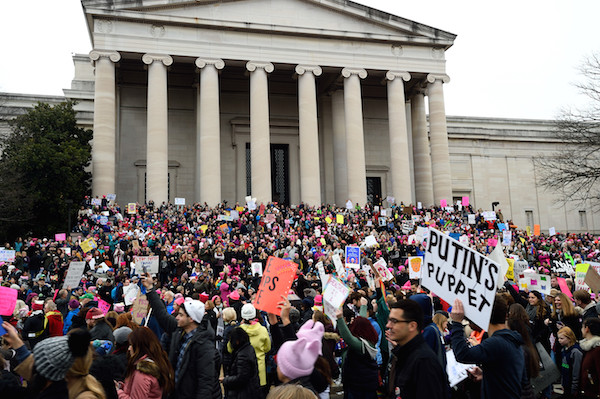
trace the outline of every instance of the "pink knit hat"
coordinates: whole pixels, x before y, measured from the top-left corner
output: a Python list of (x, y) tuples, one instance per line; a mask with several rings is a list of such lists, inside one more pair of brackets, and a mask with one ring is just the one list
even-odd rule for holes
[(277, 364), (282, 374), (293, 380), (311, 374), (318, 356), (322, 354), (322, 340), (324, 332), (324, 327), (322, 323), (309, 320), (300, 328), (297, 334), (298, 339), (294, 341), (286, 341), (280, 348), (277, 354)]

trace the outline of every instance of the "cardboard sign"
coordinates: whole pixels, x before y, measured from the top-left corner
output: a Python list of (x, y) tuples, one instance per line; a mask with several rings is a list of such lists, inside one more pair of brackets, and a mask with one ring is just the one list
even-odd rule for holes
[(55, 236), (55, 241), (59, 242), (64, 241), (66, 241), (66, 233), (56, 233)]
[(294, 280), (298, 265), (294, 262), (270, 256), (267, 261), (259, 287), (256, 295), (256, 299), (254, 304), (255, 308), (278, 315), (282, 312), (277, 306), (281, 299), (282, 294), (287, 296)]
[(423, 258), (419, 256), (414, 256), (412, 257), (408, 257), (409, 273), (409, 278), (412, 279), (420, 279), (421, 277), (422, 272)]
[(569, 298), (573, 299), (573, 296), (566, 282), (566, 280), (567, 279), (558, 277), (557, 280), (561, 292), (568, 296)]
[(258, 273), (259, 276), (262, 276), (263, 274), (262, 262), (252, 262), (251, 265), (252, 274), (253, 276)]
[(345, 266), (357, 270), (360, 268), (360, 248), (357, 246), (345, 246)]
[(594, 267), (589, 267), (585, 277), (584, 282), (591, 288), (593, 292), (597, 292), (600, 291), (600, 276)]
[(336, 270), (336, 272), (338, 276), (342, 276), (345, 274), (345, 270), (340, 258), (338, 254), (334, 254), (332, 257)]
[(392, 280), (394, 277), (390, 271), (388, 269), (386, 261), (382, 258), (381, 257), (378, 261), (373, 264), (373, 269), (374, 267), (375, 271), (379, 276), (381, 280), (386, 281)]
[(147, 316), (149, 307), (149, 302), (146, 297), (146, 295), (141, 295), (134, 300), (131, 308), (132, 320), (141, 326), (144, 318)]
[(135, 214), (137, 211), (137, 207), (136, 203), (128, 203), (127, 208), (127, 213), (130, 214)]
[(587, 284), (585, 282), (585, 278), (590, 265), (587, 263), (583, 264), (577, 264), (575, 267), (576, 271), (575, 286), (575, 290), (579, 290), (582, 289), (587, 291), (589, 288)]
[(339, 280), (332, 276), (329, 280), (323, 292), (324, 313), (334, 322), (334, 327), (336, 320), (335, 313), (344, 303), (349, 294), (350, 290), (348, 287)]
[(159, 256), (134, 256), (134, 261), (136, 270), (138, 273), (148, 273), (155, 274), (159, 272)]
[(466, 317), (483, 329), (488, 330), (490, 317), (495, 296), (500, 266), (495, 262), (435, 229), (431, 228), (425, 258), (425, 264), (422, 276), (422, 284), (445, 301), (452, 304), (456, 298), (460, 299), (464, 305)]
[(14, 311), (18, 294), (18, 290), (14, 289), (8, 287), (0, 286), (0, 315), (8, 316), (12, 316)]
[(91, 237), (80, 243), (80, 246), (84, 253), (86, 253), (92, 251), (92, 250), (97, 248), (97, 245), (93, 238), (91, 238)]
[(10, 263), (14, 262), (16, 255), (16, 251), (14, 250), (9, 250), (4, 249), (0, 250), (0, 262), (3, 262)]
[(62, 287), (64, 289), (69, 287), (71, 288), (75, 288), (79, 286), (82, 277), (84, 272), (85, 266), (85, 261), (71, 261)]
[(185, 205), (185, 198), (177, 198), (177, 196), (174, 200), (174, 204), (177, 205), (181, 205), (181, 206)]

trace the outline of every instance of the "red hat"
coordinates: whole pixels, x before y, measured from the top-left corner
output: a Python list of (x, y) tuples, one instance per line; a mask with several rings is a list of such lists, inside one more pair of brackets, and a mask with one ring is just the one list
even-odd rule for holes
[(199, 298), (201, 302), (206, 303), (208, 301), (209, 297), (209, 295), (204, 292), (199, 295)]
[(43, 310), (44, 302), (45, 301), (41, 301), (36, 300), (32, 301), (32, 311), (41, 310)]
[(96, 320), (105, 317), (105, 316), (99, 308), (93, 307), (87, 312), (86, 316), (86, 320)]

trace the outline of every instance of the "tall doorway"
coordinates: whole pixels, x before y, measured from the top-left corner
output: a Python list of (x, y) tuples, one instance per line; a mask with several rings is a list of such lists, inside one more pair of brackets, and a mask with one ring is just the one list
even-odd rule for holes
[(367, 186), (367, 201), (375, 206), (381, 206), (381, 197), (382, 193), (381, 184), (381, 177), (368, 177), (366, 182)]
[(271, 172), (272, 194), (272, 201), (286, 206), (290, 205), (289, 162), (289, 144), (271, 144)]

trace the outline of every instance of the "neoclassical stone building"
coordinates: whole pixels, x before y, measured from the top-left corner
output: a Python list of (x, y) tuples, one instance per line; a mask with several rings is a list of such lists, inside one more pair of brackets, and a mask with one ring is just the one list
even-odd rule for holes
[[(117, 194), (117, 202), (173, 201), (176, 196), (213, 205), (223, 200), (243, 202), (248, 194), (262, 202), (275, 201), (287, 204), (345, 203), (348, 199), (361, 204), (390, 196), (405, 203), (439, 204), (441, 200), (453, 201), (467, 195), (476, 207), (489, 210), (495, 201), (506, 217), (521, 225), (534, 224), (570, 231), (598, 229), (597, 215), (590, 210), (555, 206), (551, 194), (538, 189), (532, 158), (556, 151), (560, 145), (552, 136), (552, 122), (445, 116), (443, 86), (447, 83), (445, 51), (452, 45), (456, 35), (344, 0), (82, 0), (93, 48), (89, 55), (75, 55), (75, 77), (65, 96), (79, 101), (80, 121), (94, 130), (92, 171), (94, 195)], [(27, 104), (31, 98), (5, 95), (15, 103)]]

